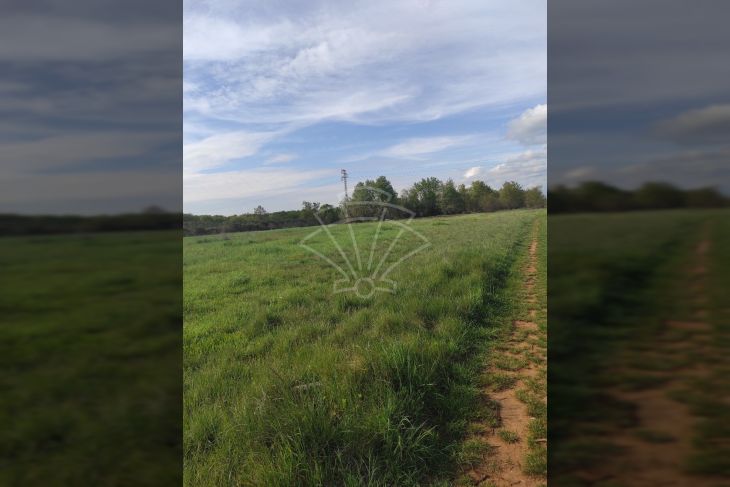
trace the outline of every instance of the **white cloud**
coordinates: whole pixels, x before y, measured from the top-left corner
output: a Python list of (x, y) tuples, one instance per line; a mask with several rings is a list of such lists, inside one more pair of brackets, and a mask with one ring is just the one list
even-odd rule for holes
[(184, 173), (195, 173), (207, 169), (219, 167), (230, 161), (244, 158), (256, 154), (261, 146), (277, 135), (273, 132), (253, 133), (245, 131), (237, 131), (214, 135), (192, 143), (186, 143), (183, 147), (183, 161)]
[(480, 166), (476, 166), (468, 169), (463, 175), (464, 179), (469, 179), (474, 177), (478, 175), (481, 171), (482, 168)]
[(547, 104), (540, 104), (523, 112), (519, 117), (511, 121), (508, 125), (508, 137), (517, 141), (526, 146), (533, 145), (541, 145), (546, 143), (547, 139)]
[(730, 104), (714, 105), (685, 112), (673, 118), (658, 123), (655, 127), (656, 134), (679, 143), (727, 143), (730, 132)]
[(436, 153), (451, 148), (469, 143), (473, 138), (473, 136), (443, 136), (439, 137), (434, 137), (412, 138), (386, 149), (380, 153), (380, 155), (399, 158), (417, 158), (424, 155)]
[(270, 157), (266, 160), (265, 164), (267, 165), (272, 164), (276, 164), (287, 163), (295, 159), (296, 159), (296, 155), (292, 154), (284, 153), (282, 154), (277, 154)]
[(519, 153), (506, 158), (505, 162), (499, 164), (486, 171), (486, 182), (495, 187), (501, 186), (506, 181), (516, 181), (526, 187), (539, 186), (546, 187), (547, 159), (547, 150), (544, 148), (540, 150), (530, 150)]

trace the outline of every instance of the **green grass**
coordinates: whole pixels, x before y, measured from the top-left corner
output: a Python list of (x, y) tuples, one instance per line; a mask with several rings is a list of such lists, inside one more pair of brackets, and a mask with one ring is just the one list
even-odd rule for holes
[(510, 371), (516, 371), (522, 369), (527, 366), (528, 362), (526, 358), (506, 355), (502, 355), (495, 358), (494, 363), (495, 367), (501, 370)]
[(515, 443), (519, 442), (520, 439), (518, 434), (512, 431), (501, 429), (503, 430), (499, 430), (498, 435), (499, 435), (501, 439), (507, 443)]
[(513, 386), (516, 381), (518, 377), (515, 375), (510, 375), (503, 373), (497, 372), (493, 372), (488, 375), (487, 380), (487, 385), (491, 386), (491, 389), (495, 392), (499, 392), (508, 389)]
[[(708, 264), (712, 284), (705, 289), (708, 296), (708, 322), (713, 328), (710, 346), (719, 356), (709, 363), (710, 376), (700, 383), (690, 385), (681, 394), (699, 420), (694, 435), (694, 451), (684, 468), (697, 473), (723, 475), (730, 473), (730, 418), (720, 413), (722, 398), (729, 391), (727, 358), (727, 347), (730, 340), (727, 300), (730, 253), (730, 213), (726, 210), (689, 211), (679, 210), (616, 214), (549, 216), (550, 318), (549, 352), (551, 475), (556, 481), (568, 485), (589, 485), (574, 475), (605, 464), (607, 460), (624, 454), (612, 441), (612, 432), (637, 426), (634, 405), (616, 399), (606, 392), (610, 389), (637, 390), (660, 387), (675, 370), (706, 358), (689, 356), (682, 352), (657, 354), (659, 338), (682, 342), (690, 338), (690, 334), (661, 335), (667, 320), (688, 320), (692, 310), (686, 308), (689, 284), (687, 267), (703, 230), (709, 228), (712, 251)], [(647, 440), (647, 447), (666, 440), (664, 433), (638, 430), (637, 435)], [(635, 370), (628, 373), (615, 370), (618, 362)]]
[(153, 486), (173, 484), (181, 482), (181, 387), (179, 372), (181, 357), (181, 232), (135, 232), (131, 233), (0, 238), (0, 265), (2, 272), (0, 299), (3, 321), (0, 330), (0, 412), (3, 427), (0, 436), (0, 485), (46, 486), (50, 485)]
[[(469, 424), (481, 417), (498, 419), (498, 411), (480, 402), (480, 381), (484, 353), (508, 329), (518, 296), (508, 284), (518, 271), (518, 256), (525, 252), (533, 220), (544, 217), (544, 211), (518, 211), (414, 220), (412, 226), (430, 241), (431, 246), (403, 263), (389, 276), (398, 284), (394, 293), (378, 293), (365, 300), (351, 293), (333, 294), (333, 282), (342, 274), (297, 244), (314, 229), (293, 229), (229, 235), (227, 241), (216, 237), (184, 238), (184, 482), (188, 486), (223, 485), (448, 485), (459, 465), (475, 461), (477, 446), (465, 441)], [(374, 223), (356, 224), (354, 239), (360, 249), (367, 249), (377, 228)], [(346, 263), (320, 234), (310, 244), (344, 267)], [(397, 227), (381, 233), (374, 255), (382, 255), (398, 231)], [(346, 248), (352, 248), (352, 238), (346, 226), (334, 226), (331, 233)], [(394, 246), (393, 256), (402, 255), (419, 242), (409, 236)]]

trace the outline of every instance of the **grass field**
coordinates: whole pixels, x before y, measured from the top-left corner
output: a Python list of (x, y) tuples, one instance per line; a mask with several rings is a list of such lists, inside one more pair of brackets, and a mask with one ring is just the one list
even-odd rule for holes
[(549, 221), (550, 300), (549, 315), (551, 326), (549, 345), (551, 480), (566, 486), (595, 485), (598, 481), (619, 485), (667, 485), (678, 481), (684, 485), (722, 485), (717, 478), (730, 475), (730, 415), (726, 414), (730, 390), (728, 353), (730, 342), (730, 308), (727, 297), (730, 256), (730, 213), (726, 210), (700, 211), (665, 211), (616, 214), (550, 216)]
[(46, 486), (50, 485), (145, 486), (172, 485), (181, 481), (180, 420), (181, 415), (179, 366), (181, 359), (181, 299), (179, 288), (181, 273), (180, 231), (0, 238), (0, 264), (2, 271), (0, 302), (4, 322), (0, 327), (0, 403), (0, 485)]
[[(520, 275), (536, 220), (545, 220), (544, 209), (413, 220), (412, 225), (431, 245), (402, 263), (387, 276), (397, 284), (394, 293), (378, 292), (368, 299), (351, 292), (333, 293), (333, 283), (344, 274), (298, 244), (315, 228), (303, 228), (184, 239), (184, 481), (188, 486), (253, 485), (267, 486), (316, 485), (450, 485), (462, 466), (475, 458), (466, 440), (471, 426), (491, 413), (481, 399), (485, 358), (511, 329), (512, 320), (522, 307)], [(362, 251), (361, 266), (367, 268), (373, 235), (380, 231), (372, 262), (379, 262), (400, 230), (395, 227), (378, 231), (375, 223), (354, 224), (354, 236), (344, 224), (330, 228), (354, 267), (353, 240)], [(348, 265), (323, 232), (310, 239), (310, 245), (347, 271)], [(422, 243), (419, 236), (406, 232), (386, 259), (383, 269)]]

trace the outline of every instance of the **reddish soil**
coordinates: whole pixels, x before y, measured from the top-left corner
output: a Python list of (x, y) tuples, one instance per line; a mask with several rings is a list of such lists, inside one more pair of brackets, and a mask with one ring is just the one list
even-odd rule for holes
[[(513, 324), (512, 332), (507, 344), (507, 350), (498, 351), (492, 362), (500, 358), (510, 358), (527, 364), (513, 371), (500, 370), (499, 373), (515, 376), (516, 380), (510, 387), (497, 392), (487, 389), (483, 394), (500, 405), (501, 427), (494, 429), (486, 425), (481, 425), (482, 434), (480, 438), (489, 445), (488, 451), (480, 464), (466, 473), (476, 485), (500, 487), (514, 486), (535, 487), (545, 484), (545, 480), (526, 475), (523, 471), (523, 463), (528, 450), (527, 440), (529, 425), (532, 419), (529, 415), (525, 404), (518, 399), (518, 391), (525, 388), (527, 381), (537, 375), (541, 369), (526, 355), (545, 352), (538, 351), (533, 343), (537, 339), (538, 327), (533, 321), (515, 320)], [(538, 240), (534, 235), (529, 250), (529, 259), (525, 271), (524, 290), (531, 308), (528, 313), (531, 319), (536, 316), (535, 304), (538, 302), (534, 292)], [(499, 434), (501, 430), (516, 433), (520, 440), (511, 443), (504, 440)], [(496, 371), (497, 367), (490, 363), (488, 372)]]

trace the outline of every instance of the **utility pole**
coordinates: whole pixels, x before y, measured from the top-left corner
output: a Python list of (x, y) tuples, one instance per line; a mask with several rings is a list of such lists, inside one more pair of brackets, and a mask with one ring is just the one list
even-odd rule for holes
[(342, 169), (341, 172), (341, 179), (344, 183), (345, 195), (346, 202), (349, 198), (348, 194), (347, 183), (348, 175), (346, 169)]
[(348, 193), (347, 184), (348, 175), (346, 169), (341, 169), (341, 180), (342, 180), (344, 184), (345, 194), (345, 198), (344, 202), (343, 207), (345, 214), (345, 220), (349, 222), (349, 217), (347, 205), (348, 205), (349, 197)]

